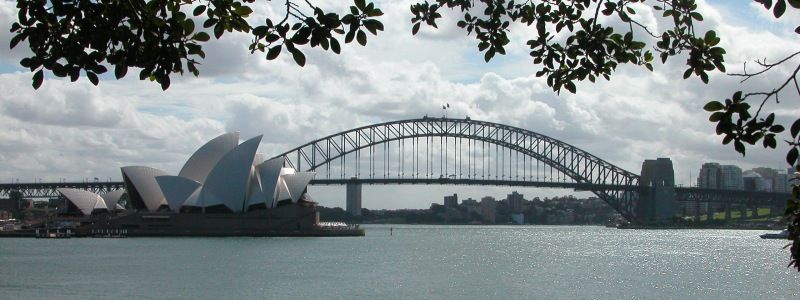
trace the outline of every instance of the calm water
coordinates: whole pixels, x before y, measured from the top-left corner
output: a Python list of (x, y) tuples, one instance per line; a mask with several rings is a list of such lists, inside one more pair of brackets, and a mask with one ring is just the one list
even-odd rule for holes
[(758, 239), (758, 231), (707, 230), (619, 230), (600, 227), (553, 227), (395, 226), (391, 237), (387, 226), (367, 226), (367, 236), (355, 238), (150, 238), (39, 240), (33, 239), (0, 239), (0, 299), (171, 298), (237, 299), (241, 298), (284, 299), (306, 298), (363, 299), (385, 298), (396, 299), (442, 298), (459, 299), (488, 298), (509, 299), (595, 298), (614, 299), (619, 298), (800, 299), (800, 273), (787, 269), (788, 253), (782, 247), (786, 241)]

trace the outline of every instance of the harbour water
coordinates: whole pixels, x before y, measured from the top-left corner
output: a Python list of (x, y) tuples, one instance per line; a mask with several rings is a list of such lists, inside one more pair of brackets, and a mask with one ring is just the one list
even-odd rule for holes
[(763, 231), (711, 230), (624, 230), (586, 226), (469, 226), (375, 225), (366, 227), (366, 237), (324, 238), (212, 238), (32, 239), (14, 238), (0, 239), (0, 299), (162, 299), (292, 299), (305, 298), (346, 299), (481, 299), (597, 299), (635, 298), (640, 299), (800, 299), (800, 273), (787, 268), (788, 256), (784, 240), (762, 240), (757, 236)]

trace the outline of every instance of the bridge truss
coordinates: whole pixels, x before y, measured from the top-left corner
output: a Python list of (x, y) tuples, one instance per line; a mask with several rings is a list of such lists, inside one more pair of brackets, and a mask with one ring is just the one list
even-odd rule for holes
[(357, 128), (323, 137), (276, 156), (285, 158), (288, 164), (298, 170), (318, 172), (314, 181), (318, 184), (338, 184), (353, 182), (372, 184), (391, 183), (524, 185), (537, 187), (575, 186), (594, 193), (627, 218), (635, 219), (635, 202), (638, 196), (639, 176), (614, 165), (574, 146), (541, 134), (521, 128), (495, 123), (465, 119), (437, 118), (422, 118), (381, 123)]
[(0, 184), (0, 199), (9, 199), (12, 191), (19, 191), (22, 195), (22, 197), (27, 199), (36, 198), (40, 199), (47, 198), (56, 198), (61, 197), (56, 188), (72, 188), (86, 190), (98, 194), (103, 194), (112, 191), (125, 188), (123, 182), (118, 182), (114, 181), (104, 182), (96, 181), (98, 182), (82, 182), (34, 183), (12, 183)]

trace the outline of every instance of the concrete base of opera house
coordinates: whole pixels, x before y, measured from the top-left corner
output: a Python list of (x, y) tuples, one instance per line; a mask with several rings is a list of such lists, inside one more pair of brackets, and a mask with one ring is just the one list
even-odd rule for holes
[(183, 236), (221, 237), (228, 236), (251, 236), (255, 237), (264, 236), (309, 236), (313, 237), (334, 236), (364, 236), (364, 230), (356, 226), (342, 227), (327, 227), (319, 225), (319, 215), (314, 205), (287, 204), (271, 209), (259, 210), (236, 214), (232, 213), (184, 213), (162, 212), (130, 212), (126, 213), (94, 215), (81, 220), (80, 225), (74, 228), (74, 236), (100, 236), (111, 234), (131, 237), (142, 236), (154, 237)]

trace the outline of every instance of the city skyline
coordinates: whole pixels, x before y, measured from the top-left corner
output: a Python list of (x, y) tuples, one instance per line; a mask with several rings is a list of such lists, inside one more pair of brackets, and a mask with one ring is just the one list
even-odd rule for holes
[[(377, 2), (385, 13), (386, 33), (371, 39), (366, 47), (344, 46), (340, 56), (309, 50), (306, 68), (296, 67), (287, 54), (269, 63), (261, 56), (247, 54), (246, 37), (233, 35), (207, 45), (208, 58), (201, 67), (201, 77), (174, 77), (172, 87), (164, 93), (156, 84), (130, 77), (117, 82), (109, 77), (96, 88), (83, 78), (75, 83), (48, 77), (38, 92), (29, 87), (31, 74), (17, 65), (25, 47), (0, 50), (0, 85), (5, 92), (0, 98), (0, 124), (5, 130), (0, 136), (0, 182), (8, 182), (18, 178), (22, 182), (72, 180), (92, 178), (122, 180), (117, 168), (126, 165), (150, 165), (174, 174), (181, 166), (177, 163), (208, 139), (227, 131), (240, 131), (245, 137), (264, 131), (262, 146), (271, 156), (320, 137), (354, 127), (391, 120), (444, 115), (441, 105), (448, 102), (447, 116), (484, 120), (521, 127), (567, 142), (636, 174), (644, 160), (667, 156), (674, 162), (676, 184), (694, 184), (701, 164), (708, 161), (741, 165), (743, 170), (755, 167), (784, 168), (785, 147), (781, 141), (777, 150), (768, 151), (752, 146), (744, 159), (729, 146), (723, 146), (701, 107), (706, 101), (725, 98), (739, 81), (714, 73), (708, 87), (695, 79), (681, 80), (682, 58), (672, 58), (667, 65), (656, 64), (654, 75), (631, 67), (621, 67), (609, 82), (580, 83), (578, 94), (554, 94), (533, 74), (536, 70), (526, 52), (524, 29), (513, 32), (508, 54), (485, 65), (473, 42), (451, 22), (443, 22), (439, 30), (423, 29), (417, 37), (410, 36), (408, 2)], [(728, 56), (728, 70), (739, 70), (743, 62), (763, 57), (777, 57), (797, 47), (790, 17), (776, 22), (765, 10), (750, 3), (731, 4), (724, 1), (698, 1), (708, 26), (717, 29), (726, 49), (741, 56)], [(510, 192), (505, 188), (433, 186), (428, 187), (364, 186), (364, 208), (419, 207), (451, 191), (479, 200), (483, 191), (498, 198)], [(344, 207), (344, 187), (311, 187), (321, 204)], [(1, 1), (0, 18), (10, 24), (16, 15), (13, 1)], [(577, 194), (573, 190), (541, 189), (543, 195)], [(779, 110), (779, 120), (798, 114), (792, 109)], [(646, 11), (639, 16), (643, 22), (655, 22)], [(762, 82), (749, 83), (751, 87), (769, 83), (769, 76)], [(10, 40), (10, 32), (2, 31), (0, 39)], [(283, 132), (268, 130), (286, 126)], [(733, 37), (746, 41), (732, 43)], [(794, 95), (783, 100), (796, 101)]]

